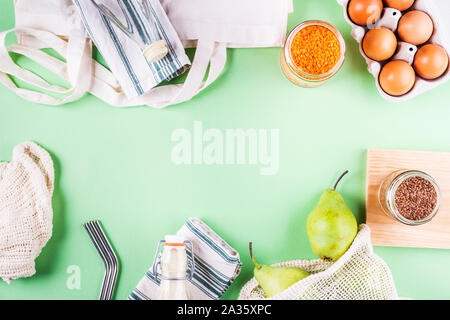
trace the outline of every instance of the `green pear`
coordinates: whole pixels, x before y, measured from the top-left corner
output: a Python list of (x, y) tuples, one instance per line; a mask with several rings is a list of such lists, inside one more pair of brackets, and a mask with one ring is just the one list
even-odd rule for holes
[(348, 207), (340, 194), (335, 190), (342, 177), (349, 172), (347, 171), (340, 176), (333, 189), (328, 189), (323, 192), (317, 205), (314, 210), (310, 213), (307, 222), (307, 232), (312, 249), (317, 256), (323, 260), (328, 261), (337, 261), (347, 250), (352, 243), (357, 233), (358, 228), (356, 218)]
[(251, 241), (249, 244), (250, 256), (255, 266), (254, 275), (260, 286), (263, 290), (267, 298), (272, 297), (283, 291), (292, 285), (308, 276), (310, 274), (296, 267), (276, 267), (265, 265), (259, 265), (255, 260), (253, 256), (252, 247)]

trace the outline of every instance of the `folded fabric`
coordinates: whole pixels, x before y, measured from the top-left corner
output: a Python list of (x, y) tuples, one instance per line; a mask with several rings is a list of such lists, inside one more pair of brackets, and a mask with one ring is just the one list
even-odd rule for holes
[[(177, 233), (178, 236), (182, 237), (186, 240), (192, 241), (194, 247), (195, 263), (195, 272), (191, 280), (187, 280), (187, 290), (189, 299), (194, 300), (218, 300), (225, 292), (239, 274), (241, 269), (241, 264), (238, 252), (229, 245), (204, 223), (199, 219), (191, 217)], [(155, 278), (152, 268), (150, 268), (129, 297), (129, 300), (152, 300), (158, 298), (160, 280)]]
[(195, 41), (203, 39), (213, 40), (220, 43), (225, 43), (228, 48), (271, 47), (284, 46), (288, 17), (288, 13), (293, 12), (293, 0), (207, 0), (161, 0), (164, 9), (186, 48), (187, 47), (195, 46)]
[(172, 26), (166, 14), (157, 0), (147, 0), (149, 5), (152, 21), (147, 17), (141, 2), (137, 0), (95, 0), (99, 4), (103, 4), (132, 33), (141, 38), (143, 43), (149, 44), (161, 39), (166, 41), (169, 52), (163, 59), (153, 63), (148, 62), (138, 44), (130, 38), (113, 23), (110, 18), (102, 14), (91, 0), (73, 0), (79, 9), (82, 20), (89, 35), (99, 50), (129, 99), (140, 96), (147, 92), (161, 82), (170, 80), (184, 72), (190, 64), (189, 59), (185, 53), (183, 46), (175, 30)]
[(49, 154), (43, 149), (31, 142), (26, 142), (14, 147), (13, 158), (10, 163), (0, 162), (0, 278), (9, 283), (12, 280), (25, 277), (29, 277), (35, 274), (35, 260), (51, 236), (52, 232), (52, 199), (54, 175), (53, 164)]

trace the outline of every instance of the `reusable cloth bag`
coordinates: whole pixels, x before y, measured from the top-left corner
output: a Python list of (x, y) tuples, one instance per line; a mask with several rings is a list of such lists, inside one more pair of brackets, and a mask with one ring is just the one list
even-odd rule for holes
[(52, 232), (52, 198), (54, 178), (53, 162), (46, 151), (32, 142), (26, 142), (14, 147), (13, 156), (11, 163), (0, 162), (0, 278), (9, 283), (12, 280), (25, 277), (29, 277), (35, 274), (35, 260), (51, 236)]
[[(113, 106), (128, 106), (147, 105), (159, 108), (189, 100), (217, 79), (226, 64), (226, 47), (263, 47), (282, 46), (285, 38), (288, 13), (292, 11), (292, 0), (207, 0), (161, 0), (160, 2), (184, 45), (197, 48), (189, 73), (184, 84), (176, 84), (157, 87), (136, 98), (127, 97), (115, 77), (109, 70), (92, 60), (91, 55), (92, 48), (83, 27), (78, 11), (70, 0), (15, 0), (16, 16), (16, 28), (0, 34), (0, 81), (24, 98), (34, 102), (53, 105), (62, 104), (76, 100), (88, 91)], [(8, 51), (23, 54), (70, 82), (70, 88), (64, 88), (50, 84), (31, 72), (19, 67), (9, 58)], [(61, 98), (32, 90), (18, 88), (6, 74), (12, 75), (30, 84), (38, 89), (65, 95)], [(14, 30), (19, 35), (19, 44), (5, 48), (5, 35)], [(50, 57), (38, 49), (46, 47), (53, 48), (68, 61), (66, 62)]]
[[(0, 81), (10, 89), (23, 98), (33, 102), (51, 105), (63, 104), (77, 100), (85, 94), (91, 86), (93, 72), (92, 49), (90, 41), (86, 37), (81, 22), (77, 16), (76, 11), (70, 0), (15, 0), (16, 20), (16, 28), (0, 33)], [(18, 66), (9, 56), (9, 52), (21, 54), (33, 60), (55, 74), (71, 83), (69, 88), (51, 84), (32, 72)], [(6, 36), (14, 30), (19, 42), (6, 48), (5, 44)], [(65, 62), (50, 56), (40, 50), (42, 48), (52, 48), (66, 60)], [(18, 87), (7, 75), (13, 76), (25, 82), (35, 89), (26, 89)], [(97, 70), (98, 76), (108, 74), (102, 70)]]
[[(280, 266), (297, 267), (310, 273), (311, 275), (301, 280), (284, 291), (269, 299), (278, 300), (389, 300), (399, 299), (390, 270), (384, 261), (374, 253), (370, 239), (370, 230), (368, 226), (363, 224), (351, 246), (339, 260), (333, 263), (320, 260), (298, 260), (275, 264), (274, 266)], [(248, 299), (264, 299), (264, 293), (254, 278), (242, 288), (239, 299), (243, 300)]]
[[(193, 243), (195, 259), (195, 271), (192, 279), (187, 281), (187, 289), (189, 300), (215, 300), (221, 297), (239, 274), (241, 269), (241, 264), (238, 252), (229, 245), (208, 226), (198, 218), (190, 218), (177, 233), (177, 235)], [(151, 267), (128, 298), (131, 300), (152, 300), (158, 298), (159, 292), (160, 279), (156, 278)]]

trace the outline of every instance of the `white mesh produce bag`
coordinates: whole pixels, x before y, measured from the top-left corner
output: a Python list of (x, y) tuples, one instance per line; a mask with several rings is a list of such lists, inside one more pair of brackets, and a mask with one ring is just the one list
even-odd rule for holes
[(25, 142), (15, 147), (13, 151), (13, 160), (9, 163), (0, 161), (0, 278), (9, 283), (12, 280), (32, 276), (35, 272), (35, 260), (51, 236), (52, 232), (52, 198), (54, 178), (53, 162), (47, 152), (32, 142)]
[[(391, 273), (387, 265), (381, 258), (374, 254), (370, 239), (370, 230), (368, 226), (363, 224), (350, 248), (337, 262), (327, 262), (320, 260), (298, 260), (274, 264), (274, 266), (282, 266), (297, 267), (312, 274), (306, 278), (301, 280), (284, 291), (269, 299), (278, 300), (295, 300), (299, 299), (310, 300), (376, 300), (399, 299)], [(239, 299), (251, 299), (255, 300), (266, 299), (255, 278), (253, 278), (242, 288)]]

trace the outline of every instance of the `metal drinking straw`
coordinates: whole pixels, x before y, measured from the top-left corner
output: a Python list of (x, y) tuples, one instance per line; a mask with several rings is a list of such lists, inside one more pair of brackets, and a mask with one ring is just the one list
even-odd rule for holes
[(111, 300), (113, 296), (115, 286), (117, 279), (119, 267), (119, 262), (116, 254), (106, 236), (99, 222), (100, 221), (91, 221), (83, 225), (85, 228), (89, 236), (100, 256), (103, 262), (105, 267), (105, 271), (102, 283), (99, 299), (102, 300)]

